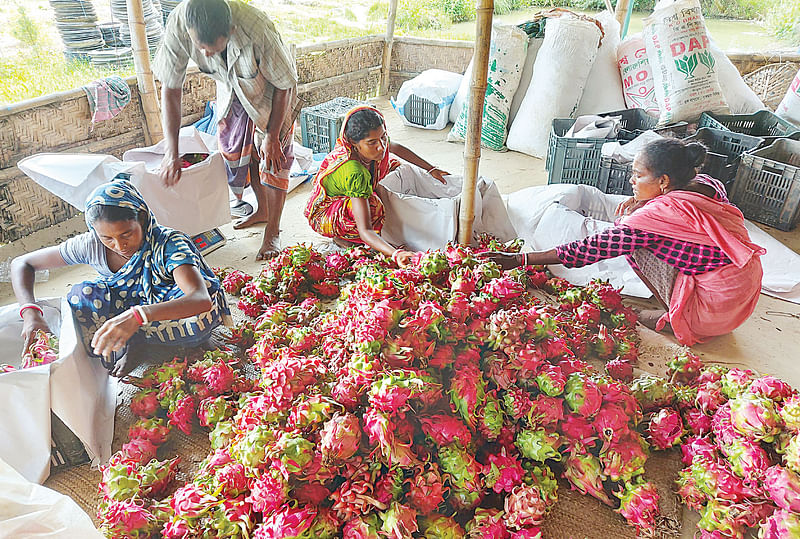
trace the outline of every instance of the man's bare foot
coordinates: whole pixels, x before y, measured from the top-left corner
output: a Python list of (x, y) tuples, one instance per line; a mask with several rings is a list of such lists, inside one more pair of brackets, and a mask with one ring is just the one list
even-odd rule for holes
[(266, 223), (268, 218), (267, 211), (259, 207), (257, 210), (248, 216), (240, 219), (235, 222), (233, 226), (235, 230), (246, 228), (253, 226), (257, 224)]
[(257, 262), (267, 260), (278, 254), (280, 251), (280, 239), (279, 235), (269, 236), (265, 232), (265, 235), (256, 257)]
[(641, 324), (650, 329), (655, 330), (658, 321), (665, 313), (665, 311), (660, 309), (655, 309), (653, 310), (642, 310), (638, 312), (638, 320)]
[(144, 356), (141, 351), (141, 347), (132, 345), (128, 345), (128, 350), (122, 357), (118, 359), (110, 371), (110, 375), (117, 378), (121, 378), (127, 375), (143, 362)]

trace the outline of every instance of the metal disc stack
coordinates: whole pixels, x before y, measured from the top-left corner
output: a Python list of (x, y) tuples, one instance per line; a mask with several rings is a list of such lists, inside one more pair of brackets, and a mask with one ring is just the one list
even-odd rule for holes
[[(142, 0), (143, 13), (148, 46), (152, 54), (155, 50), (160, 40), (163, 30), (161, 13), (160, 9), (156, 10), (152, 0)], [(127, 4), (127, 0), (111, 0), (111, 9), (113, 18), (117, 20), (121, 23), (120, 34), (120, 39), (126, 46), (130, 46), (131, 42), (128, 21)]]
[(160, 0), (162, 18), (165, 26), (169, 15), (174, 9), (182, 0)]
[(55, 13), (56, 25), (65, 47), (65, 56), (69, 59), (89, 59), (88, 53), (102, 48), (104, 43), (101, 33), (97, 25), (97, 17), (91, 0), (50, 0), (50, 4)]

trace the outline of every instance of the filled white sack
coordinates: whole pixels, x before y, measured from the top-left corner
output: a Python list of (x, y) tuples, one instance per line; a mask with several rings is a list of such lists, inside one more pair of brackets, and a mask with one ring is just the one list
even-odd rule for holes
[(596, 114), (621, 110), (626, 108), (623, 95), (621, 78), (617, 63), (617, 49), (619, 45), (620, 26), (613, 14), (606, 10), (602, 12), (595, 17), (603, 27), (604, 35), (587, 80), (577, 111), (576, 115)]
[(639, 108), (643, 109), (652, 116), (657, 117), (661, 114), (655, 92), (655, 84), (650, 63), (647, 57), (647, 53), (641, 32), (627, 37), (619, 45), (617, 51), (617, 60), (622, 82), (625, 105), (627, 109)]
[(511, 125), (507, 142), (508, 148), (537, 157), (546, 157), (549, 135), (553, 119), (558, 118), (573, 117), (598, 50), (601, 33), (597, 25), (589, 20), (568, 15), (547, 19), (544, 40), (535, 60), (532, 79), (534, 83), (529, 86), (516, 118)]
[(715, 43), (709, 34), (711, 51), (716, 61), (718, 72), (718, 79), (723, 95), (731, 114), (750, 114), (766, 108), (763, 103), (743, 79), (739, 71), (724, 52)]
[(695, 122), (702, 113), (707, 111), (725, 114), (729, 112), (719, 81), (715, 57), (712, 52), (699, 0), (659, 0), (652, 14), (644, 20), (643, 36), (655, 83), (655, 91), (660, 110), (659, 126), (681, 121)]
[(516, 117), (522, 103), (529, 87), (533, 74), (533, 69), (538, 52), (541, 47), (544, 40), (541, 36), (540, 38), (530, 38), (528, 41), (528, 46), (525, 60), (521, 74), (519, 85), (512, 101), (509, 113), (509, 125), (511, 125)]
[[(424, 71), (412, 79), (404, 82), (399, 91), (396, 99), (390, 99), (392, 106), (402, 119), (404, 125), (421, 128), (439, 130), (445, 128), (448, 122), (450, 109), (463, 77), (461, 74), (437, 69), (430, 69)], [(405, 109), (412, 95), (425, 99), (437, 105), (439, 111), (437, 116), (425, 125), (421, 125), (410, 122), (405, 116)]]
[(469, 95), (474, 61), (474, 54), (473, 56), (464, 72), (452, 104), (449, 110), (449, 121), (454, 124), (457, 120), (463, 106)]
[(776, 114), (781, 118), (792, 123), (800, 129), (800, 69), (789, 86), (785, 96), (776, 109)]

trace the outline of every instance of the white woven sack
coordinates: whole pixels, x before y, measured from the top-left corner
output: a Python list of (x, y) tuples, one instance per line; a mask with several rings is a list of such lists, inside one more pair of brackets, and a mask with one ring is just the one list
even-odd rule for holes
[(731, 114), (750, 114), (766, 108), (763, 103), (743, 79), (739, 71), (724, 52), (711, 40), (710, 47), (718, 68), (718, 80)]
[(528, 46), (519, 84), (517, 90), (514, 95), (509, 113), (509, 125), (513, 124), (520, 107), (529, 87), (532, 78), (535, 61), (537, 54), (543, 43), (543, 38), (531, 38), (528, 42)]
[(449, 120), (451, 123), (455, 123), (466, 100), (469, 95), (474, 59), (474, 55), (464, 73), (452, 104), (449, 111)]
[(783, 119), (788, 121), (800, 128), (800, 70), (799, 70), (789, 87), (785, 96), (776, 109), (776, 114)]
[(623, 93), (625, 104), (627, 109), (639, 108), (643, 109), (649, 114), (655, 117), (660, 116), (660, 109), (655, 96), (655, 85), (651, 66), (648, 59), (644, 41), (640, 33), (628, 37), (619, 44), (617, 51), (617, 61), (622, 81)]
[(543, 157), (547, 154), (548, 139), (553, 119), (573, 116), (575, 112), (597, 52), (601, 34), (599, 28), (593, 22), (567, 15), (555, 18), (549, 18), (546, 24), (544, 40), (535, 60), (532, 80), (536, 82), (529, 87), (515, 119), (511, 126), (507, 142), (508, 148), (537, 157)]
[[(504, 150), (507, 133), (510, 106), (519, 83), (526, 56), (528, 37), (524, 31), (515, 25), (507, 25), (495, 24), (493, 27), (487, 77), (487, 87), (483, 110), (483, 120), (481, 132), (481, 144), (489, 149)], [(447, 137), (447, 141), (463, 141), (466, 135), (469, 106), (462, 106), (459, 116)]]
[(705, 111), (725, 114), (730, 112), (719, 84), (716, 60), (712, 52), (699, 0), (659, 0), (652, 15), (644, 20), (645, 24), (643, 35), (649, 61), (652, 67), (656, 96), (660, 110), (659, 125), (682, 121), (694, 121)]
[(576, 116), (616, 111), (625, 109), (620, 73), (617, 64), (617, 49), (619, 44), (620, 26), (613, 14), (606, 10), (595, 17), (603, 25), (604, 36), (586, 83)]

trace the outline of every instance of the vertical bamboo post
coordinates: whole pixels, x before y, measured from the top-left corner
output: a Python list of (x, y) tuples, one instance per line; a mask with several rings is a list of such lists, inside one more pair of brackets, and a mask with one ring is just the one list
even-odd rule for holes
[(623, 27), (625, 27), (625, 20), (628, 13), (629, 9), (630, 0), (617, 0), (617, 4), (615, 10), (615, 17), (619, 24), (621, 35), (623, 31)]
[(131, 41), (138, 88), (144, 120), (143, 125), (146, 145), (157, 144), (163, 137), (163, 133), (156, 87), (154, 78), (151, 68), (142, 4), (142, 0), (127, 0), (127, 10)]
[(474, 204), (480, 157), (481, 134), (485, 96), (487, 88), (487, 80), (494, 0), (477, 0), (476, 34), (474, 59), (468, 106), (468, 115), (464, 154), (464, 178), (462, 188), (459, 218), (459, 243), (466, 245), (471, 244), (475, 206)]
[(386, 95), (388, 92), (391, 64), (391, 59), (394, 37), (394, 33), (398, 0), (390, 0), (388, 10), (383, 59), (382, 60), (382, 66), (380, 88), (380, 95)]

